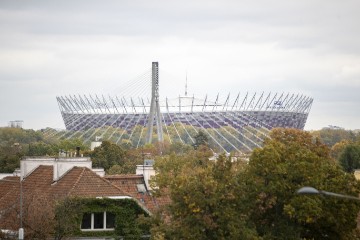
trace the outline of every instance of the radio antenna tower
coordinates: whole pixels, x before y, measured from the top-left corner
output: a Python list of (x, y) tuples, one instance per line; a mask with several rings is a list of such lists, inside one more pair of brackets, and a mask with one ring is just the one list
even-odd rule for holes
[(159, 97), (159, 67), (158, 62), (152, 62), (152, 89), (151, 102), (149, 116), (147, 126), (147, 131), (146, 142), (151, 144), (152, 142), (152, 135), (153, 131), (154, 119), (155, 118), (157, 130), (158, 141), (161, 142), (163, 141), (163, 132), (161, 118), (160, 112)]

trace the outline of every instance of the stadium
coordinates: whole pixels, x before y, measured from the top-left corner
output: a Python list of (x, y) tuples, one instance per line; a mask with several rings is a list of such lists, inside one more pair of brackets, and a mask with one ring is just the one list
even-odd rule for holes
[(151, 94), (150, 99), (140, 96), (132, 97), (118, 96), (78, 95), (58, 96), (57, 100), (67, 132), (62, 136), (67, 138), (80, 137), (89, 142), (97, 138), (107, 139), (117, 143), (129, 142), (136, 147), (156, 141), (179, 142), (190, 144), (195, 144), (194, 137), (200, 130), (206, 134), (213, 149), (228, 152), (234, 151), (241, 152), (247, 152), (256, 147), (260, 147), (271, 129), (278, 127), (303, 129), (305, 125), (313, 100), (312, 98), (300, 94), (284, 93), (240, 93), (230, 96), (230, 94), (199, 98), (194, 96), (188, 96), (186, 87), (184, 96), (160, 98), (159, 89), (159, 66), (157, 62), (152, 62), (151, 76), (146, 80), (151, 83), (151, 92), (149, 87), (147, 91)]

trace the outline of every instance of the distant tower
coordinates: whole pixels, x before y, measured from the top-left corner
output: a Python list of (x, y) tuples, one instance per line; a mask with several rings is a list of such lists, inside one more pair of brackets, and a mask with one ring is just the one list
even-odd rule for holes
[(187, 96), (187, 71), (186, 73), (186, 77), (185, 90), (185, 96)]
[(147, 130), (146, 143), (152, 143), (152, 134), (153, 130), (154, 118), (155, 118), (157, 129), (158, 141), (161, 142), (163, 141), (163, 133), (159, 101), (159, 69), (158, 62), (152, 62), (152, 89), (151, 102), (149, 116), (147, 126)]
[(23, 128), (23, 121), (21, 120), (13, 120), (15, 121), (10, 121), (8, 125), (9, 127), (14, 128)]

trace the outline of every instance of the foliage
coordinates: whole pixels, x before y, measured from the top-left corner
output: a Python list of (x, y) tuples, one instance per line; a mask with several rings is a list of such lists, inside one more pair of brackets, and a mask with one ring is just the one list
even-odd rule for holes
[(331, 148), (330, 154), (332, 158), (337, 159), (339, 159), (340, 155), (344, 150), (347, 145), (351, 143), (351, 141), (347, 140), (341, 140), (341, 141), (333, 145)]
[[(117, 199), (119, 200), (105, 198), (101, 199), (75, 198), (67, 198), (58, 202), (56, 209), (56, 219), (57, 223), (55, 231), (56, 240), (59, 240), (67, 236), (110, 236), (117, 237), (121, 236), (127, 239), (139, 239), (141, 236), (149, 233), (149, 227), (141, 224), (137, 219), (141, 216), (149, 216), (134, 200), (128, 199)], [(81, 224), (83, 213), (104, 212), (104, 211), (114, 213), (116, 216), (115, 232), (94, 231), (88, 232), (82, 232), (79, 227)]]
[(42, 140), (41, 134), (32, 130), (26, 130), (19, 128), (9, 128), (0, 128), (0, 172), (5, 173), (10, 173), (20, 166), (20, 158), (27, 154), (27, 145), (32, 142), (36, 142)]
[(33, 142), (37, 142), (43, 140), (42, 134), (33, 130), (27, 130), (20, 128), (10, 128), (6, 127), (4, 128), (0, 128), (0, 145), (3, 146), (7, 146), (15, 144), (13, 143), (28, 144)]
[(44, 138), (41, 132), (39, 131), (20, 129), (22, 128), (0, 128), (0, 172), (12, 173), (20, 164), (20, 159), (24, 156), (57, 156), (60, 149), (69, 152), (75, 152), (75, 148), (79, 146), (83, 150), (87, 150), (81, 139), (75, 139), (59, 140), (55, 142), (48, 143)]
[(339, 157), (339, 162), (340, 164), (346, 172), (353, 173), (355, 169), (359, 169), (360, 167), (360, 145), (358, 144), (356, 144), (352, 143), (354, 144), (349, 144), (345, 146)]
[(88, 149), (87, 148), (84, 144), (82, 139), (76, 138), (72, 138), (74, 139), (67, 139), (61, 140), (54, 146), (58, 149), (55, 150), (59, 151), (59, 149), (66, 151), (75, 151), (77, 147), (80, 147), (80, 150), (84, 151), (84, 150)]
[(106, 170), (108, 170), (111, 166), (115, 165), (119, 165), (122, 166), (123, 164), (123, 160), (125, 155), (125, 151), (119, 146), (115, 144), (108, 141), (103, 141), (100, 147), (96, 147), (91, 155), (94, 167), (102, 167)]
[(173, 143), (166, 146), (165, 147), (163, 151), (163, 154), (169, 154), (173, 153), (182, 155), (185, 154), (193, 149), (192, 146), (181, 142), (173, 142)]
[(82, 140), (77, 138), (73, 138), (75, 139), (68, 139), (60, 140), (57, 142), (53, 143), (37, 142), (29, 144), (28, 147), (27, 156), (52, 156), (54, 157), (58, 155), (59, 151), (66, 152), (70, 154), (71, 152), (74, 156), (77, 147), (80, 147), (80, 150), (83, 151), (87, 150), (87, 149)]
[(255, 225), (258, 233), (266, 239), (297, 239), (301, 238), (312, 239), (354, 239), (354, 231), (356, 227), (356, 218), (360, 207), (357, 202), (312, 196), (301, 196), (294, 194), (298, 189), (304, 186), (312, 186), (318, 189), (357, 196), (359, 192), (359, 185), (354, 176), (343, 172), (337, 164), (330, 160), (329, 149), (318, 141), (314, 141), (309, 133), (293, 129), (274, 129), (271, 133), (271, 139), (266, 142), (263, 148), (254, 150), (246, 174), (241, 175), (240, 179), (246, 183), (244, 190), (249, 208), (250, 218)]
[(139, 148), (132, 148), (124, 150), (121, 146), (115, 144), (107, 141), (104, 141), (100, 148), (95, 148), (94, 152), (89, 154), (92, 158), (95, 167), (104, 167), (108, 174), (121, 174), (134, 173), (137, 165), (143, 164), (144, 159), (154, 158), (163, 154), (177, 153), (178, 154), (184, 154), (193, 148), (189, 145), (187, 145), (179, 142), (175, 142), (171, 144), (166, 143), (162, 143), (148, 144)]
[(331, 147), (337, 143), (343, 140), (350, 141), (354, 141), (358, 138), (360, 137), (360, 134), (350, 130), (339, 129), (323, 128), (323, 129), (316, 131), (312, 131), (312, 136), (315, 138), (319, 138), (319, 140), (328, 146)]
[(29, 144), (28, 149), (27, 155), (30, 156), (52, 156), (56, 154), (58, 154), (57, 153), (56, 149), (54, 152), (54, 149), (52, 145), (44, 143), (45, 142), (34, 142), (36, 143)]
[(23, 155), (24, 157), (24, 152), (21, 148), (20, 146), (16, 146), (12, 145), (14, 146), (1, 146), (0, 149), (0, 173), (10, 173), (20, 166), (20, 159)]
[(241, 162), (233, 163), (222, 154), (215, 163), (208, 160), (209, 155), (203, 152), (195, 151), (183, 156), (172, 155), (161, 159), (157, 159), (155, 166), (158, 173), (153, 182), (157, 187), (156, 195), (169, 194), (172, 202), (165, 210), (164, 214), (170, 217), (167, 219), (155, 218), (155, 222), (151, 233), (158, 238), (173, 239), (257, 239), (256, 234), (253, 228), (247, 224), (246, 215), (241, 214), (243, 211), (243, 205), (238, 193), (239, 187), (242, 183), (237, 180), (237, 175), (242, 173), (244, 166)]
[(200, 130), (196, 136), (194, 137), (195, 141), (195, 143), (193, 145), (194, 149), (196, 149), (200, 146), (203, 145), (207, 146), (208, 144), (208, 138), (204, 132)]
[[(0, 218), (2, 226), (5, 229), (17, 230), (20, 226), (20, 221), (22, 221), (22, 227), (24, 228), (25, 238), (28, 239), (48, 239), (52, 235), (54, 227), (54, 212), (52, 207), (53, 199), (41, 189), (36, 189), (33, 191), (28, 191), (25, 183), (23, 183), (22, 193), (21, 195), (19, 180), (10, 180), (8, 179), (4, 181), (17, 182), (17, 187), (11, 190), (12, 197), (4, 199), (7, 199), (11, 201), (2, 202), (2, 206)], [(20, 208), (20, 197), (22, 197), (22, 205)]]
[(56, 202), (55, 207), (55, 223), (56, 221), (54, 239), (56, 240), (60, 240), (65, 237), (71, 235), (76, 232), (77, 232), (80, 224), (82, 215), (80, 214), (83, 210), (82, 200), (78, 198), (71, 198), (69, 197), (62, 200)]
[(24, 192), (24, 203), (23, 210), (24, 224), (26, 239), (48, 239), (53, 233), (55, 223), (54, 218), (55, 214), (53, 208), (53, 199), (43, 192), (37, 189), (33, 192)]

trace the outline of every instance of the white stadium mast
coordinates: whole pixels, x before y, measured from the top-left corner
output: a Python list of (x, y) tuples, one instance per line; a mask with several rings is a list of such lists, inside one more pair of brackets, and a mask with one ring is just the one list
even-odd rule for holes
[(151, 102), (149, 116), (147, 127), (146, 143), (152, 143), (152, 137), (154, 120), (154, 116), (155, 118), (157, 130), (158, 141), (161, 142), (163, 141), (163, 133), (159, 101), (159, 67), (158, 62), (152, 62), (152, 89)]

